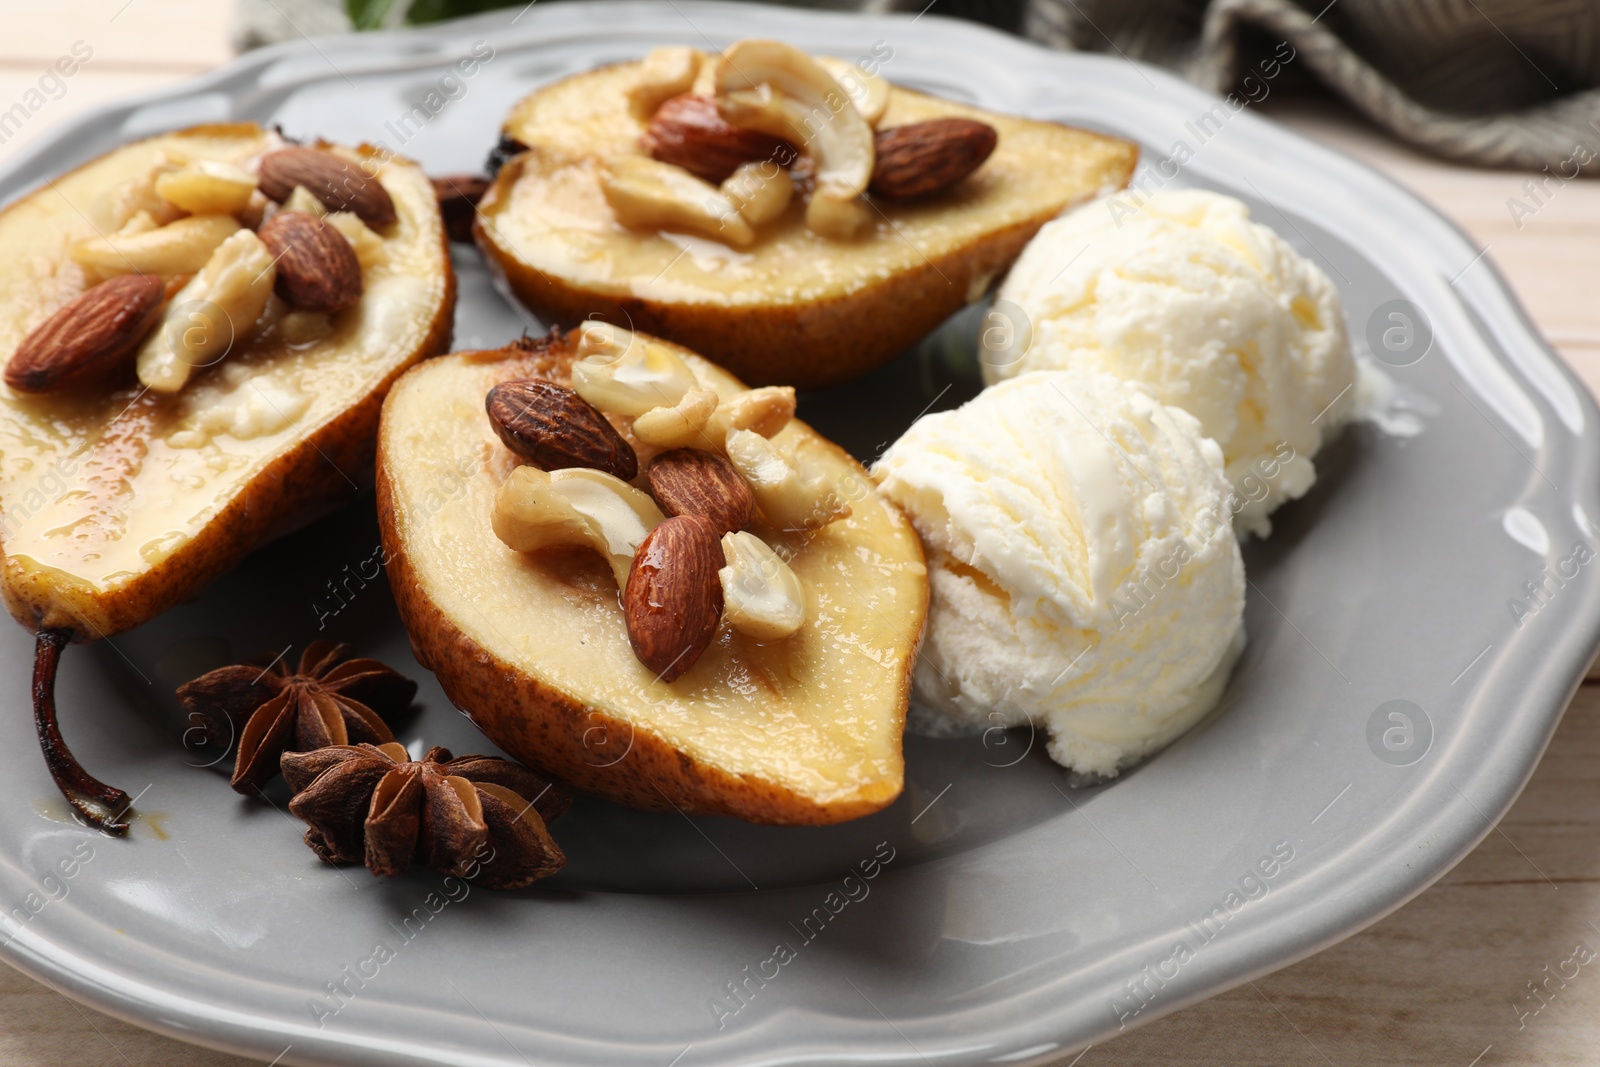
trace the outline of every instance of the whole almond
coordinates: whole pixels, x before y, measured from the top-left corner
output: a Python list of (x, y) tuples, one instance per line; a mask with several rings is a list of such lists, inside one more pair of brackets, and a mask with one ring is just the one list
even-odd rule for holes
[(279, 149), (263, 156), (259, 168), (259, 188), (264, 195), (281, 204), (292, 194), (295, 185), (303, 186), (331, 211), (349, 210), (374, 229), (386, 228), (397, 220), (394, 205), (389, 194), (378, 181), (344, 158), (319, 149), (298, 146)]
[(166, 295), (161, 277), (151, 274), (124, 274), (98, 284), (65, 305), (29, 333), (7, 363), (4, 377), (7, 386), (21, 393), (44, 393), (108, 381), (120, 366), (131, 358), (158, 316)]
[(489, 188), (490, 182), (487, 178), (474, 175), (446, 175), (431, 179), (447, 233), (452, 241), (463, 243), (473, 243), (472, 227), (478, 203)]
[(347, 239), (334, 227), (316, 216), (301, 211), (280, 211), (259, 229), (258, 236), (272, 254), (276, 264), (275, 292), (287, 303), (298, 310), (335, 314), (357, 303), (364, 292), (360, 264)]
[(486, 409), (493, 427), (508, 449), (531, 464), (545, 470), (585, 467), (597, 469), (628, 482), (638, 475), (637, 455), (601, 412), (572, 390), (542, 379), (524, 379), (501, 383), (491, 388), (486, 397)]
[(769, 160), (786, 167), (797, 158), (796, 149), (786, 141), (763, 133), (734, 126), (723, 118), (711, 96), (683, 94), (667, 100), (657, 109), (641, 139), (641, 146), (653, 159), (681, 167), (712, 184), (721, 184), (742, 164)]
[(998, 136), (994, 128), (982, 122), (960, 118), (942, 118), (877, 131), (875, 138), (875, 164), (869, 190), (874, 195), (888, 199), (911, 199), (928, 196), (948, 189), (978, 168), (994, 150)]
[(651, 493), (667, 515), (696, 515), (706, 520), (720, 539), (723, 534), (742, 529), (753, 520), (755, 509), (754, 494), (745, 479), (727, 459), (714, 453), (692, 448), (680, 448), (657, 455), (646, 472)]
[(640, 543), (624, 592), (623, 605), (629, 639), (638, 659), (663, 681), (670, 682), (688, 672), (712, 641), (723, 611), (723, 594), (718, 573), (725, 561), (718, 537), (706, 521), (690, 514), (667, 518)]

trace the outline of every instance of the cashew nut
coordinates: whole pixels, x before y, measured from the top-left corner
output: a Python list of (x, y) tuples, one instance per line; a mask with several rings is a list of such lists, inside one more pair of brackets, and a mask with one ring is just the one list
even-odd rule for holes
[(491, 521), (496, 536), (512, 550), (529, 552), (561, 544), (592, 548), (607, 559), (620, 589), (625, 586), (638, 546), (664, 517), (651, 497), (612, 476), (593, 469), (577, 468), (548, 472), (532, 466), (518, 466), (497, 491)]
[(161, 174), (155, 179), (154, 188), (158, 195), (173, 205), (192, 214), (232, 214), (245, 209), (259, 181), (255, 175), (233, 164), (211, 160), (202, 160), (190, 164), (183, 169)]
[(297, 211), (307, 213), (320, 218), (329, 214), (328, 208), (322, 201), (303, 186), (297, 184), (282, 204), (279, 210), (284, 211)]
[(131, 217), (115, 232), (115, 236), (131, 236), (136, 234), (145, 233), (158, 229), (162, 224), (157, 222), (150, 212), (145, 210), (140, 210)]
[(145, 174), (128, 179), (107, 190), (97, 205), (95, 214), (100, 225), (108, 231), (120, 230), (132, 217), (141, 212), (148, 212), (159, 226), (180, 218), (184, 211), (157, 193), (156, 184), (162, 176), (178, 171), (184, 165), (162, 154)]
[(727, 48), (715, 68), (718, 109), (729, 123), (782, 137), (806, 149), (816, 164), (815, 187), (807, 212), (807, 225), (827, 237), (854, 236), (869, 220), (858, 200), (870, 182), (874, 164), (873, 131), (849, 95), (818, 62), (792, 46), (775, 41), (743, 40)]
[(887, 81), (853, 62), (833, 56), (816, 56), (815, 61), (834, 78), (841, 88), (849, 95), (857, 110), (870, 126), (876, 127), (886, 111), (889, 101), (889, 85)]
[(217, 362), (230, 351), (237, 337), (247, 336), (267, 305), (275, 280), (275, 263), (271, 252), (252, 230), (238, 230), (219, 245), (197, 274), (174, 297), (161, 322), (144, 343), (135, 359), (139, 381), (156, 392), (171, 393), (182, 389), (195, 369)]
[(743, 163), (721, 185), (721, 189), (745, 221), (753, 227), (760, 227), (784, 214), (793, 196), (794, 184), (788, 171), (771, 161)]
[(774, 641), (789, 637), (797, 631), (805, 620), (804, 596), (798, 577), (773, 549), (753, 533), (734, 530), (724, 535), (721, 542), (726, 564), (718, 573), (723, 592), (725, 617), (734, 630), (760, 641)]
[(591, 322), (582, 329), (571, 374), (573, 390), (603, 412), (637, 417), (655, 408), (676, 406), (690, 390), (698, 388), (699, 384), (690, 368), (669, 348), (636, 337), (631, 331), (602, 322)]
[(726, 452), (730, 461), (751, 486), (762, 514), (770, 524), (782, 530), (819, 529), (850, 515), (851, 509), (822, 477), (814, 475), (805, 479), (772, 442), (752, 430), (734, 430), (727, 435)]
[(808, 228), (822, 236), (842, 240), (854, 238), (869, 228), (873, 222), (872, 208), (860, 197), (840, 199), (814, 193), (807, 205), (806, 220)]
[(641, 156), (623, 156), (609, 160), (601, 174), (601, 190), (620, 224), (631, 229), (692, 231), (734, 247), (744, 247), (754, 242), (755, 232), (723, 192), (679, 167)]
[(126, 273), (191, 274), (202, 269), (220, 245), (242, 227), (231, 215), (214, 214), (185, 217), (155, 229), (131, 234), (118, 233), (81, 240), (71, 250), (72, 259), (107, 276)]
[(361, 266), (367, 269), (383, 257), (384, 247), (383, 238), (376, 233), (358, 216), (352, 212), (340, 211), (326, 214), (326, 221), (341, 233), (351, 245)]
[(555, 493), (552, 487), (550, 473), (534, 466), (519, 466), (508, 476), (496, 493), (491, 522), (496, 536), (513, 551), (528, 552), (559, 545), (579, 545), (593, 547), (592, 530), (589, 524), (564, 497)]
[(686, 46), (666, 46), (652, 49), (642, 62), (638, 79), (627, 91), (630, 112), (640, 123), (648, 123), (661, 104), (669, 98), (691, 91), (704, 59), (703, 53)]
[(688, 391), (676, 405), (656, 407), (635, 418), (632, 427), (633, 434), (644, 443), (666, 450), (702, 444), (703, 439), (718, 440), (722, 435), (706, 433), (707, 423), (718, 409), (718, 396), (714, 391), (696, 388)]
[(736, 430), (751, 430), (765, 438), (771, 438), (783, 429), (794, 416), (796, 408), (795, 389), (789, 386), (766, 386), (742, 392), (721, 403), (710, 421), (707, 434), (714, 440), (725, 441), (729, 433)]

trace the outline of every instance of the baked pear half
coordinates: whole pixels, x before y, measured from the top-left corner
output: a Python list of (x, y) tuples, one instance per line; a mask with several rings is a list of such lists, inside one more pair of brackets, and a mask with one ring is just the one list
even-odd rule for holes
[(0, 211), (0, 483), (0, 592), (10, 613), (38, 637), (35, 697), (40, 733), (58, 786), (93, 819), (85, 797), (114, 812), (127, 797), (89, 777), (72, 761), (55, 726), (51, 684), (62, 645), (124, 632), (194, 594), (265, 539), (316, 517), (369, 479), (382, 397), (407, 366), (448, 348), (456, 292), (447, 243), (431, 183), (414, 163), (365, 148), (292, 144), (252, 123), (197, 127), (125, 145), (62, 176)]
[(536, 91), (515, 105), (504, 124), (501, 154), (512, 151), (480, 205), (475, 231), (481, 250), (519, 300), (549, 322), (597, 318), (676, 340), (752, 382), (820, 386), (856, 377), (908, 347), (989, 289), (1043, 224), (1071, 205), (1127, 184), (1138, 159), (1136, 144), (1082, 129), (999, 114), (901, 88), (855, 64), (805, 54), (774, 41), (741, 41), (720, 56), (677, 47), (566, 78)]
[(385, 401), (377, 461), (380, 522), (391, 586), (418, 658), (489, 738), (516, 758), (583, 792), (641, 809), (727, 815), (771, 824), (829, 824), (872, 813), (894, 800), (903, 786), (902, 731), (927, 602), (926, 569), (919, 539), (852, 457), (792, 416), (792, 389), (749, 390), (727, 371), (677, 345), (622, 330), (596, 344), (573, 330), (498, 351), (453, 353), (408, 371)]

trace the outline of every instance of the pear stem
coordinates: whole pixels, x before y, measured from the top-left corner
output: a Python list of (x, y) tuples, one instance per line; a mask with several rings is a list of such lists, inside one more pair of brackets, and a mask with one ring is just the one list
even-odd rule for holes
[[(61, 652), (70, 639), (70, 630), (49, 629), (37, 632), (32, 691), (35, 720), (40, 746), (51, 777), (69, 803), (92, 825), (109, 834), (121, 836), (129, 830), (129, 824), (123, 817), (131, 806), (131, 798), (123, 791), (103, 783), (88, 773), (71, 753), (59, 729), (54, 693), (55, 683)], [(97, 810), (85, 802), (85, 796), (105, 810)]]

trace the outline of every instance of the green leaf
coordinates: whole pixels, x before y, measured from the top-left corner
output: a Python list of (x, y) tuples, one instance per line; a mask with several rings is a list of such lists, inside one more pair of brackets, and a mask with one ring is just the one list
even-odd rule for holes
[(395, 0), (346, 0), (346, 10), (356, 30), (369, 30), (381, 28), (386, 17)]
[[(502, 8), (532, 6), (527, 0), (416, 0), (404, 8), (402, 21), (406, 24), (424, 24)], [(346, 9), (356, 30), (371, 30), (384, 28), (398, 0), (345, 0)]]
[(406, 19), (412, 23), (420, 24), (469, 15), (502, 8), (524, 6), (528, 0), (415, 0)]

